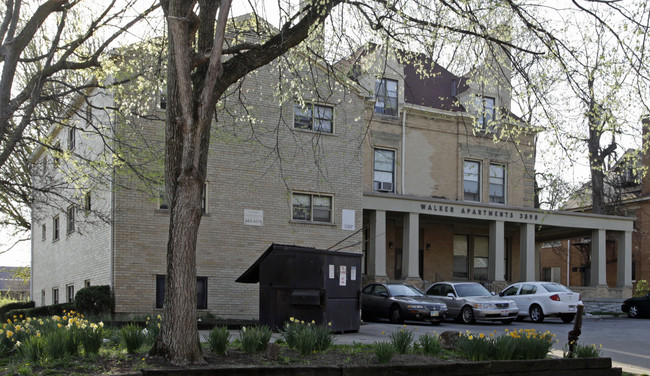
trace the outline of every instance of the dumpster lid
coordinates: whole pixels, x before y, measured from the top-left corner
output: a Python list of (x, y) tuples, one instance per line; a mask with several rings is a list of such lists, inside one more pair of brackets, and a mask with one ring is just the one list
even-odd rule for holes
[(320, 250), (313, 247), (307, 247), (292, 245), (285, 245), (273, 243), (270, 246), (235, 282), (246, 283), (259, 283), (260, 272), (259, 267), (262, 262), (272, 251), (277, 250), (291, 251), (308, 252), (329, 254), (352, 255), (361, 257), (361, 254), (334, 251)]

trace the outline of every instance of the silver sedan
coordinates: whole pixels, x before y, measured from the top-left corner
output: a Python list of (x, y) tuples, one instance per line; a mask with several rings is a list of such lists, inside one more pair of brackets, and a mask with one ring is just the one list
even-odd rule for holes
[(476, 320), (499, 321), (505, 324), (510, 324), (517, 317), (518, 311), (516, 303), (512, 300), (495, 296), (480, 284), (473, 282), (439, 282), (434, 284), (427, 290), (426, 294), (438, 298), (446, 304), (448, 309), (447, 317), (469, 324), (473, 324)]

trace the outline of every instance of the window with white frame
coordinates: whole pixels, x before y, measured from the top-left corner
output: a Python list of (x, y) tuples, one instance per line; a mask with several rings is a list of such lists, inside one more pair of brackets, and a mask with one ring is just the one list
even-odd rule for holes
[[(208, 277), (196, 277), (197, 308), (198, 309), (207, 309), (208, 299)], [(165, 285), (166, 275), (156, 275), (156, 279), (155, 304), (155, 308), (163, 308), (164, 304), (165, 289)]]
[(54, 149), (52, 150), (53, 164), (55, 167), (59, 167), (60, 165), (60, 159), (58, 154), (60, 151), (60, 142), (58, 142), (54, 145)]
[(59, 215), (57, 215), (53, 217), (53, 241), (55, 241), (59, 240), (59, 233), (60, 229), (59, 224), (60, 226), (59, 219)]
[(93, 111), (92, 106), (88, 103), (86, 106), (85, 110), (86, 124), (88, 125), (92, 125), (93, 121), (92, 116), (93, 118)]
[(463, 180), (464, 200), (469, 201), (481, 201), (480, 192), (481, 163), (477, 161), (465, 160), (464, 163)]
[(374, 108), (375, 108), (375, 112), (388, 115), (398, 115), (398, 81), (386, 78), (376, 79), (375, 88), (376, 100)]
[(90, 287), (91, 285), (91, 283), (89, 279), (88, 279), (84, 281), (84, 287)]
[(45, 241), (46, 239), (47, 234), (46, 229), (46, 224), (42, 224), (41, 228), (42, 234), (41, 239), (42, 237), (42, 241)]
[(330, 196), (317, 194), (297, 193), (293, 193), (292, 198), (292, 220), (322, 223), (332, 223), (332, 197)]
[(374, 149), (374, 157), (373, 190), (384, 192), (395, 192), (395, 151), (383, 149)]
[(69, 234), (75, 231), (75, 209), (74, 205), (72, 205), (67, 208), (66, 214), (67, 224), (66, 231), (67, 229), (67, 234)]
[(477, 121), (482, 129), (487, 129), (492, 128), (492, 122), (496, 119), (495, 98), (491, 97), (483, 97), (479, 99), (480, 101), (479, 112), (477, 115)]
[(305, 103), (304, 107), (297, 103), (294, 103), (294, 127), (298, 129), (310, 130), (323, 133), (333, 133), (334, 110), (332, 106), (309, 103)]
[(45, 306), (46, 305), (45, 301), (46, 297), (46, 293), (45, 289), (42, 289), (41, 292), (41, 306)]
[(91, 210), (92, 208), (92, 205), (91, 192), (87, 192), (84, 197), (84, 210), (87, 215)]
[[(170, 210), (170, 204), (168, 199), (166, 193), (165, 187), (159, 187), (158, 192), (158, 209), (163, 210)], [(201, 195), (201, 208), (203, 213), (207, 213), (208, 201), (208, 183), (207, 180), (204, 184), (203, 189)]]
[(504, 165), (498, 164), (490, 164), (489, 187), (489, 202), (494, 203), (505, 204), (506, 173), (506, 169)]

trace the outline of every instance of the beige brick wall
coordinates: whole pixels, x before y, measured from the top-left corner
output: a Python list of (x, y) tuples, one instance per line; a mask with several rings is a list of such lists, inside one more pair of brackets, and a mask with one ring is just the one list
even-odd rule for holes
[[(307, 74), (298, 83), (286, 72), (275, 65), (260, 70), (243, 81), (241, 90), (223, 101), (228, 111), (219, 111), (219, 121), (213, 129), (208, 166), (208, 209), (201, 222), (197, 248), (197, 275), (208, 277), (208, 312), (221, 317), (257, 318), (258, 312), (258, 285), (234, 282), (273, 242), (327, 248), (349, 236), (354, 235), (339, 246), (354, 245), (345, 251), (360, 252), (361, 233), (341, 230), (342, 209), (355, 210), (355, 229), (361, 229), (362, 211), (360, 144), (364, 128), (359, 116), (363, 110), (357, 95), (343, 89), (340, 84), (322, 77), (323, 71), (314, 70), (317, 89), (305, 90), (314, 82), (305, 82)], [(116, 192), (115, 269), (116, 312), (128, 314), (140, 314), (155, 312), (155, 275), (166, 274), (166, 248), (169, 213), (157, 209), (157, 201), (143, 193), (121, 189)], [(334, 135), (293, 129), (293, 93), (278, 95), (279, 76), (284, 77), (282, 85), (300, 88), (305, 99), (333, 105), (335, 113)], [(291, 221), (291, 191), (333, 195), (333, 224), (308, 224)], [(263, 210), (264, 227), (244, 225), (244, 209)], [(142, 127), (154, 137), (165, 125), (153, 123)], [(245, 109), (231, 98), (245, 98)]]

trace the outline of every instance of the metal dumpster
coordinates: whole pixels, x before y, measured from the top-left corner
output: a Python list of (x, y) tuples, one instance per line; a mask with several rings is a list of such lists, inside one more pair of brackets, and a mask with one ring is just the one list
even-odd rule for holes
[(259, 300), (259, 319), (261, 325), (267, 325), (274, 329), (281, 328), (291, 317), (307, 322), (313, 321), (317, 324), (331, 324), (331, 330), (335, 332), (358, 331), (360, 322), (361, 258), (361, 254), (321, 250), (312, 248), (288, 245), (273, 244), (235, 281), (243, 283), (260, 283)]

